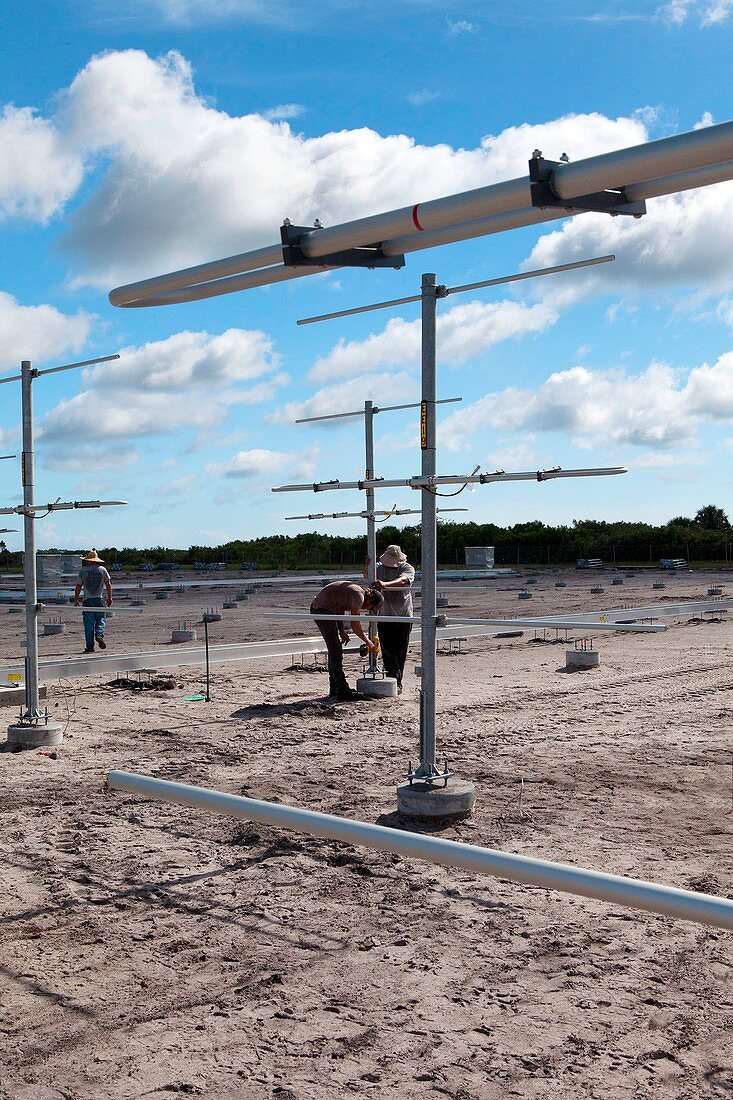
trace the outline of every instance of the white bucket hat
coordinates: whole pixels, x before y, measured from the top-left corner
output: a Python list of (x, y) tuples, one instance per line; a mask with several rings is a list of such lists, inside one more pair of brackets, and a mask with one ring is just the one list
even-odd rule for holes
[(407, 561), (407, 556), (398, 545), (393, 544), (388, 546), (382, 554), (379, 559), (380, 564), (389, 567), (397, 567)]

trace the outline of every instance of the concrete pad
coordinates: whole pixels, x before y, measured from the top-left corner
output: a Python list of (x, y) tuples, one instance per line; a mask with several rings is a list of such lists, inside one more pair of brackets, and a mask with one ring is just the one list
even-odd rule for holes
[(566, 651), (566, 669), (582, 670), (599, 667), (600, 663), (600, 656), (598, 651), (594, 650), (578, 650), (575, 649)]
[(451, 777), (445, 787), (441, 784), (433, 785), (406, 781), (397, 787), (397, 808), (401, 816), (428, 821), (449, 820), (457, 820), (468, 816), (472, 811), (475, 801), (475, 785), (470, 782)]
[(15, 748), (28, 749), (59, 746), (63, 738), (64, 726), (60, 723), (40, 720), (37, 724), (21, 722), (12, 724), (8, 727), (6, 744), (11, 750)]
[(357, 679), (356, 686), (356, 690), (361, 694), (373, 697), (390, 698), (397, 697), (397, 682), (395, 678), (389, 677), (377, 677), (365, 676)]

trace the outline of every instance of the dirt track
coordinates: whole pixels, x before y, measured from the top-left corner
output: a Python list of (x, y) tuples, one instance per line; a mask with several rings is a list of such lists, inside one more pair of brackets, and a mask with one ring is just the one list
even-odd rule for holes
[[(0, 1028), (5, 1062), (0, 1095), (17, 1100), (161, 1099), (174, 1094), (229, 1098), (324, 1100), (343, 1095), (500, 1100), (522, 1098), (723, 1098), (733, 1091), (731, 934), (611, 906), (105, 792), (105, 773), (117, 767), (393, 825), (394, 789), (416, 747), (418, 682), (411, 671), (420, 654), (411, 649), (405, 694), (396, 701), (330, 705), (322, 671), (285, 668), (283, 660), (217, 667), (211, 704), (183, 700), (202, 683), (200, 670), (176, 670), (173, 690), (132, 692), (86, 678), (50, 687), (49, 706), (69, 726), (57, 760), (30, 753), (0, 755), (3, 842)], [(439, 745), (457, 771), (477, 782), (477, 808), (471, 820), (443, 831), (444, 836), (727, 895), (732, 894), (733, 748), (733, 626), (729, 623), (690, 624), (683, 617), (662, 636), (599, 635), (601, 667), (587, 674), (564, 674), (564, 644), (471, 639), (465, 655), (439, 658)], [(589, 579), (572, 575), (559, 593), (553, 576), (542, 578), (531, 603), (517, 603), (517, 581), (477, 593), (450, 592), (450, 603), (484, 613), (513, 614), (656, 602), (672, 595), (704, 597), (712, 577), (672, 578), (662, 593), (644, 575), (591, 598)], [(139, 623), (121, 615), (110, 623), (110, 651), (165, 643), (172, 625), (224, 595), (149, 602)], [(266, 606), (304, 606), (307, 597), (267, 590), (233, 612), (220, 628), (230, 642), (287, 634), (260, 614)], [(1, 609), (0, 658), (18, 656), (21, 623)], [(42, 640), (42, 655), (80, 650), (81, 623), (73, 634)]]

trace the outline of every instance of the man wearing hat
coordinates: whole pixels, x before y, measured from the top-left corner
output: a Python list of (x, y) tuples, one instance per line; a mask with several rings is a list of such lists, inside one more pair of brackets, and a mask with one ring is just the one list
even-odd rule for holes
[[(407, 556), (398, 545), (392, 544), (387, 547), (378, 560), (374, 585), (384, 596), (384, 602), (377, 627), (382, 653), (383, 665), (386, 675), (396, 678), (398, 694), (402, 694), (402, 681), (411, 630), (411, 623), (389, 622), (390, 617), (413, 617), (411, 589), (416, 570), (407, 562)], [(370, 564), (368, 556), (364, 567), (366, 573)]]
[[(79, 575), (74, 594), (74, 605), (79, 607), (79, 597), (83, 588), (84, 594), (82, 603), (84, 607), (103, 607), (102, 591), (106, 590), (106, 606), (112, 606), (112, 590), (110, 576), (96, 550), (92, 549), (89, 553), (82, 556), (82, 568)], [(97, 612), (84, 612), (82, 616), (86, 643), (85, 653), (93, 653), (95, 640), (101, 650), (107, 649), (104, 639), (106, 624), (106, 614)]]

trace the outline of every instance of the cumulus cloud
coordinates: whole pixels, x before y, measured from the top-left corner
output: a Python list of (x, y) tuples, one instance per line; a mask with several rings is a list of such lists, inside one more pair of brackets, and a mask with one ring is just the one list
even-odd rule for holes
[(616, 262), (567, 275), (552, 276), (552, 280), (537, 286), (534, 292), (558, 308), (601, 291), (646, 291), (693, 285), (700, 294), (723, 293), (733, 287), (733, 187), (728, 182), (696, 190), (649, 200), (647, 215), (640, 220), (589, 213), (565, 222), (562, 227), (541, 237), (523, 266), (528, 269), (559, 264), (602, 254), (615, 253)]
[(323, 416), (363, 409), (365, 400), (375, 400), (377, 404), (410, 402), (419, 396), (418, 379), (403, 371), (393, 374), (388, 373), (363, 375), (339, 384), (330, 384), (303, 401), (289, 403), (269, 418), (273, 423), (286, 424), (301, 418)]
[(76, 353), (82, 348), (88, 338), (93, 316), (82, 311), (72, 315), (64, 314), (51, 305), (24, 306), (9, 294), (0, 290), (0, 369), (18, 365), (21, 359), (43, 362), (61, 356), (69, 351)]
[(528, 157), (537, 145), (551, 154), (566, 150), (573, 159), (645, 141), (645, 123), (635, 118), (609, 119), (597, 114), (567, 116), (545, 124), (516, 126), (485, 138), (473, 149), (420, 145), (404, 134), (384, 136), (366, 128), (334, 132), (311, 138), (294, 132), (287, 123), (252, 113), (237, 117), (218, 110), (196, 93), (189, 63), (175, 51), (156, 61), (140, 51), (131, 50), (96, 56), (81, 70), (65, 94), (57, 121), (69, 145), (102, 167), (101, 183), (73, 214), (65, 246), (76, 262), (78, 279), (105, 285), (272, 243), (284, 216), (309, 225), (319, 216), (325, 225), (525, 174)]
[(80, 155), (51, 122), (39, 117), (30, 107), (18, 108), (7, 104), (0, 114), (0, 217), (14, 217), (45, 223), (61, 209), (78, 188), (83, 176), (83, 163)]
[(486, 395), (473, 404), (452, 414), (441, 424), (441, 442), (453, 449), (459, 449), (469, 434), (491, 428), (499, 431), (562, 432), (581, 448), (597, 445), (598, 440), (660, 451), (694, 440), (697, 428), (704, 423), (733, 421), (733, 352), (726, 352), (713, 365), (703, 364), (690, 370), (687, 375), (660, 362), (653, 362), (642, 374), (632, 375), (622, 370), (594, 371), (582, 365), (554, 373), (536, 390), (512, 387)]
[(262, 117), (269, 121), (277, 121), (300, 117), (306, 112), (306, 108), (303, 104), (295, 103), (288, 103), (275, 106), (264, 111)]
[(237, 452), (229, 462), (223, 464), (213, 463), (207, 465), (206, 470), (211, 476), (235, 479), (250, 479), (277, 472), (292, 463), (294, 456), (289, 453), (263, 449), (251, 449)]
[(733, 11), (733, 0), (671, 0), (659, 9), (660, 16), (666, 21), (677, 26), (681, 25), (686, 22), (688, 18), (696, 20), (701, 26), (706, 27), (714, 26), (726, 21)]
[[(85, 391), (61, 402), (44, 418), (43, 430), (49, 441), (84, 439), (128, 439), (173, 432), (181, 428), (209, 429), (224, 422), (232, 404), (266, 400), (288, 376), (276, 373), (280, 357), (273, 351), (270, 339), (261, 332), (231, 329), (216, 337), (204, 332), (180, 332), (163, 341), (151, 342), (141, 347), (123, 349), (118, 362), (84, 371)], [(255, 381), (255, 386), (240, 385)]]
[(453, 35), (472, 34), (477, 32), (479, 28), (478, 24), (472, 23), (464, 19), (456, 20), (452, 20), (448, 16), (446, 20), (448, 28), (448, 32)]
[[(558, 314), (545, 304), (527, 305), (509, 300), (492, 303), (468, 302), (454, 307), (438, 317), (437, 336), (441, 362), (457, 364), (465, 361), (506, 339), (542, 331), (556, 322)], [(327, 356), (317, 360), (309, 375), (310, 380), (319, 383), (407, 363), (418, 364), (420, 359), (421, 322), (392, 318), (381, 333), (372, 335), (361, 341), (340, 341)]]

